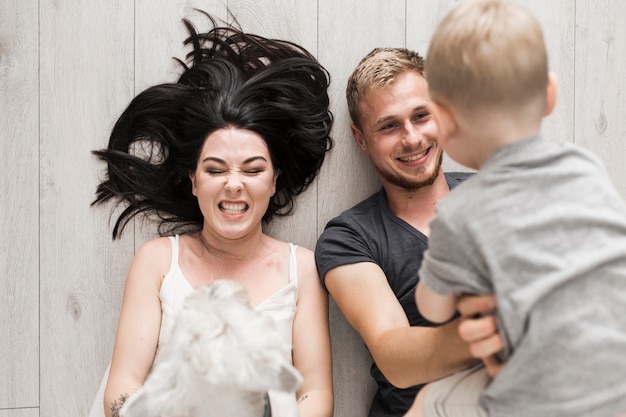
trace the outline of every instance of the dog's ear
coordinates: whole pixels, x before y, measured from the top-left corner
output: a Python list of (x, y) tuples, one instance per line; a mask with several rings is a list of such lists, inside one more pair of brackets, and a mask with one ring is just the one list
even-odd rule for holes
[(275, 388), (278, 390), (288, 392), (295, 392), (299, 388), (301, 384), (303, 379), (301, 375), (294, 366), (289, 363), (283, 363), (280, 367), (278, 377), (278, 386)]
[(134, 394), (130, 396), (123, 406), (120, 411), (120, 416), (127, 417), (144, 417), (149, 415), (149, 405), (148, 396), (145, 390), (141, 389)]

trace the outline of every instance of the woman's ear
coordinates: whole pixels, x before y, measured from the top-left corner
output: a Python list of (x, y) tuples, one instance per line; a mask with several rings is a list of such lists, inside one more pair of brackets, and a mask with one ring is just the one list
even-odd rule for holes
[(189, 177), (191, 182), (192, 188), (192, 194), (197, 197), (197, 192), (195, 184), (195, 173), (191, 171), (189, 173)]
[(545, 111), (544, 116), (547, 116), (551, 114), (555, 106), (557, 101), (558, 85), (558, 81), (557, 77), (555, 73), (549, 70), (548, 76), (548, 80), (546, 102), (546, 107)]
[(453, 114), (448, 106), (444, 103), (432, 101), (429, 105), (429, 108), (437, 123), (438, 127), (438, 141), (441, 143), (446, 143), (457, 129), (457, 124)]
[(274, 196), (276, 193), (276, 187), (277, 179), (280, 174), (280, 170), (279, 169), (275, 169), (274, 171), (273, 180), (272, 196)]

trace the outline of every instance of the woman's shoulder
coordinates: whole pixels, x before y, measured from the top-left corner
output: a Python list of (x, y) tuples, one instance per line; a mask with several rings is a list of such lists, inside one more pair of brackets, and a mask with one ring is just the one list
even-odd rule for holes
[(306, 247), (299, 245), (295, 243), (290, 243), (290, 245), (296, 246), (296, 256), (299, 262), (302, 259), (303, 262), (312, 261), (314, 261), (314, 252)]
[(314, 253), (312, 250), (302, 246), (298, 246), (296, 249), (296, 256), (298, 275), (298, 279), (300, 283), (307, 280), (318, 280), (317, 268), (315, 262)]
[(169, 271), (172, 257), (172, 244), (170, 238), (166, 237), (157, 237), (149, 240), (143, 243), (136, 252), (133, 263), (138, 266), (147, 271), (152, 271), (157, 276), (162, 277)]
[(136, 256), (157, 256), (170, 255), (172, 251), (172, 245), (170, 237), (158, 237), (149, 240), (145, 242), (141, 245), (137, 251)]
[(310, 275), (311, 271), (316, 272), (314, 252), (306, 247), (302, 246), (295, 242), (290, 242), (281, 240), (271, 237), (269, 237), (271, 244), (270, 250), (275, 253), (290, 253), (289, 259), (295, 250), (295, 257), (299, 279), (304, 275)]

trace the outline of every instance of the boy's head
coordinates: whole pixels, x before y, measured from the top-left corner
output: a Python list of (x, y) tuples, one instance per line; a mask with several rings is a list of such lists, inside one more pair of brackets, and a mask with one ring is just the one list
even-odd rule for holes
[(438, 122), (440, 145), (452, 159), (466, 166), (479, 169), (491, 153), (501, 146), (539, 133), (542, 118), (551, 112), (556, 100), (556, 80), (548, 71), (547, 55), (541, 28), (537, 20), (523, 7), (510, 2), (499, 0), (467, 0), (448, 13), (440, 23), (432, 37), (426, 58), (425, 71), (432, 103), (430, 107)]
[(451, 10), (440, 23), (431, 40), (426, 59), (426, 73), (432, 99), (450, 104), (459, 110), (494, 108), (515, 110), (530, 105), (545, 103), (548, 74), (547, 55), (541, 28), (537, 20), (524, 8), (513, 3), (497, 0), (468, 0)]
[(404, 74), (408, 71), (413, 71), (423, 76), (424, 74), (424, 60), (418, 53), (404, 48), (375, 48), (362, 59), (349, 78), (347, 83), (346, 94), (349, 112), (353, 123), (357, 126), (361, 128), (360, 111), (359, 106), (364, 96), (370, 91), (376, 88), (386, 86), (393, 84), (398, 77)]

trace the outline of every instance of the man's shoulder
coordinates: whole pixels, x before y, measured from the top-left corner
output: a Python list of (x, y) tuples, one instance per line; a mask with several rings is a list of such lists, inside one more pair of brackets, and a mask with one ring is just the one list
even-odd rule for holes
[(352, 207), (344, 211), (340, 214), (332, 219), (327, 223), (326, 228), (339, 225), (343, 225), (360, 224), (365, 220), (372, 217), (373, 213), (378, 213), (381, 209), (381, 205), (384, 204), (384, 195), (382, 189)]
[(454, 187), (470, 177), (475, 173), (469, 172), (459, 172), (453, 171), (455, 172), (446, 172), (445, 175), (446, 181), (451, 190)]

